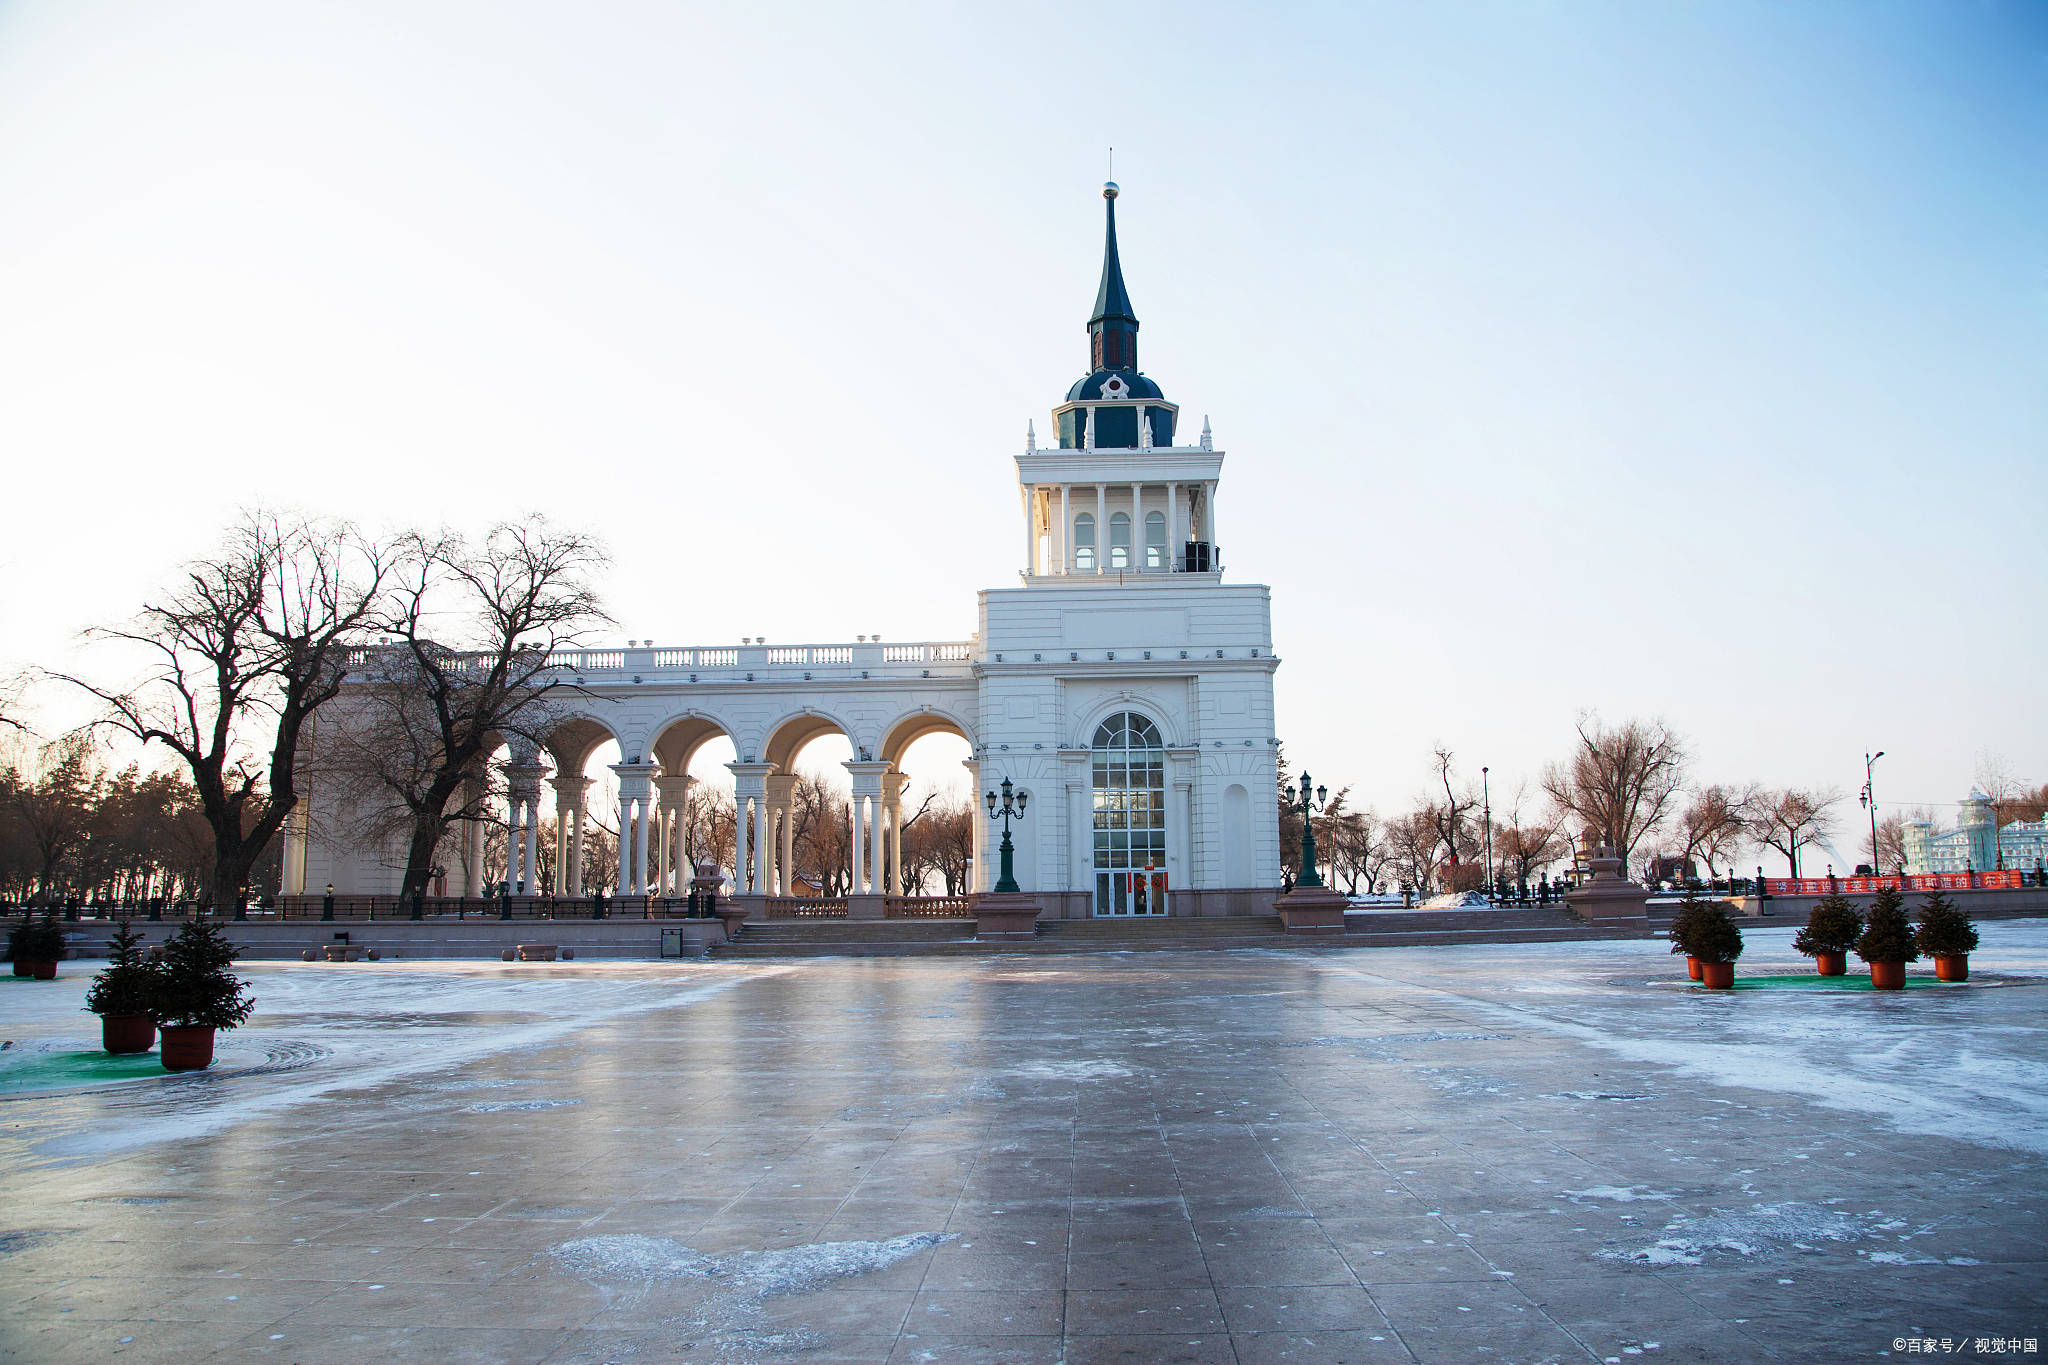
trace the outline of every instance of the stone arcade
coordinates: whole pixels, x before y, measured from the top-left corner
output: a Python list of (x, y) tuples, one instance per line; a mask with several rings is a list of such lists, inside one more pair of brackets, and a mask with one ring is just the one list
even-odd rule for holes
[[(796, 754), (811, 738), (837, 731), (851, 744), (854, 886), (846, 914), (878, 919), (906, 892), (898, 871), (903, 751), (920, 736), (943, 730), (966, 740), (977, 793), (1009, 778), (1034, 804), (1016, 833), (1015, 878), (1049, 916), (1270, 914), (1280, 880), (1269, 588), (1224, 582), (1216, 508), (1223, 460), (1205, 422), (1197, 442), (1177, 445), (1179, 410), (1137, 366), (1138, 322), (1125, 289), (1115, 236), (1116, 185), (1107, 184), (1103, 271), (1089, 330), (1090, 368), (1051, 413), (1058, 444), (1040, 449), (1033, 434), (1017, 457), (1023, 561), (1020, 585), (981, 591), (978, 632), (966, 642), (658, 647), (643, 644), (560, 655), (570, 712), (540, 744), (509, 742), (510, 885), (526, 893), (579, 896), (589, 757), (609, 739), (619, 743), (619, 895), (669, 898), (689, 890), (680, 819), (692, 755), (707, 740), (729, 736), (743, 837), (731, 874), (736, 895), (767, 915), (791, 892), (791, 794)], [(333, 792), (316, 786), (286, 839), (284, 893), (396, 894), (402, 859), (389, 849), (348, 845)], [(482, 825), (458, 823), (445, 894), (483, 895)], [(534, 885), (541, 783), (552, 783), (559, 813), (554, 885)], [(974, 890), (992, 886), (995, 843), (978, 803)]]

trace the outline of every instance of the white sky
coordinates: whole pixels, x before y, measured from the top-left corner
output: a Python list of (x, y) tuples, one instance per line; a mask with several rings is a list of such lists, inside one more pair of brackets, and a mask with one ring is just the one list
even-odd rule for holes
[(1146, 371), (1229, 451), (1219, 509), (1229, 576), (1274, 586), (1280, 732), (1293, 761), (1390, 809), (1424, 789), (1433, 742), (1508, 789), (1567, 748), (1575, 711), (1662, 715), (1694, 741), (1701, 778), (1836, 785), (1854, 797), (1865, 747), (1882, 747), (1881, 798), (1951, 803), (1987, 751), (2036, 781), (2048, 776), (2040, 590), (2048, 438), (2048, 10), (2033, 4), (1229, 7), (370, 4), (0, 4), (0, 445), (12, 510), (0, 556), (0, 666), (68, 664), (78, 628), (123, 617), (247, 501), (292, 504), (390, 526), (546, 513), (607, 537), (619, 636), (683, 643), (965, 638), (977, 587), (1013, 583), (1020, 543), (1011, 455), (1085, 367), (1084, 325), (1099, 269), (1103, 146), (1116, 144), (1120, 227)]

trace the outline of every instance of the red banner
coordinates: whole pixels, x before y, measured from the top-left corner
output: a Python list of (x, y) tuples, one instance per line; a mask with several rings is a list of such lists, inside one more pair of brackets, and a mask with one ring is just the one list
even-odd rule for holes
[(1764, 878), (1766, 892), (1774, 896), (1844, 894), (1849, 895), (1869, 894), (1885, 887), (1906, 891), (1990, 889), (2020, 889), (2024, 872), (2017, 870), (1996, 871), (1873, 877)]

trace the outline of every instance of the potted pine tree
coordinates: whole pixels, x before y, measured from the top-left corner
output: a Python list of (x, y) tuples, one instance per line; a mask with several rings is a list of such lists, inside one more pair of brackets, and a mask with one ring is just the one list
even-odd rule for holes
[(1689, 885), (1682, 894), (1681, 902), (1669, 930), (1672, 954), (1686, 954), (1689, 978), (1696, 981), (1702, 980), (1702, 963), (1692, 939), (1708, 909)]
[(1855, 950), (1869, 965), (1874, 989), (1899, 990), (1904, 988), (1907, 963), (1918, 959), (1919, 953), (1912, 928), (1905, 915), (1902, 892), (1886, 885), (1876, 893)]
[(1937, 888), (1926, 893), (1921, 922), (1915, 934), (1915, 945), (1934, 959), (1937, 978), (1942, 981), (1959, 982), (1968, 980), (1968, 954), (1978, 946), (1979, 935), (1968, 915)]
[(243, 981), (228, 970), (239, 952), (214, 922), (195, 915), (165, 944), (159, 990), (158, 1021), (162, 1036), (161, 1059), (167, 1071), (203, 1070), (212, 1063), (216, 1030), (240, 1026), (254, 1009)]
[(146, 1053), (154, 1046), (160, 981), (162, 965), (142, 949), (143, 938), (125, 918), (119, 922), (110, 943), (109, 965), (95, 976), (87, 992), (84, 1008), (102, 1018), (104, 1051), (114, 1055)]
[(1693, 954), (1699, 960), (1701, 985), (1710, 990), (1725, 990), (1733, 988), (1733, 964), (1745, 949), (1741, 933), (1722, 905), (1701, 903), (1688, 940)]
[(53, 911), (46, 910), (38, 920), (25, 914), (21, 923), (9, 931), (9, 947), (14, 975), (44, 980), (55, 979), (58, 964), (65, 950), (63, 930)]
[(1847, 898), (1839, 894), (1821, 897), (1810, 913), (1808, 923), (1793, 939), (1795, 950), (1816, 960), (1817, 974), (1823, 976), (1843, 976), (1846, 971), (1846, 955), (1856, 944), (1864, 928), (1863, 919)]

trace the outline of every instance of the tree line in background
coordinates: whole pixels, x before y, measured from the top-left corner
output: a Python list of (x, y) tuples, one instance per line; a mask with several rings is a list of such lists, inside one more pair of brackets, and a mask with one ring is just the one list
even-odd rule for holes
[[(0, 901), (17, 904), (67, 904), (75, 901), (176, 902), (204, 896), (212, 873), (213, 837), (191, 783), (177, 770), (145, 771), (134, 763), (115, 769), (86, 735), (73, 735), (39, 746), (17, 736), (0, 751)], [(277, 876), (277, 845), (274, 840), (252, 866), (252, 877), (273, 879)]]
[[(1610, 727), (1589, 714), (1578, 719), (1576, 741), (1568, 755), (1545, 766), (1535, 782), (1503, 783), (1492, 792), (1457, 768), (1453, 751), (1440, 745), (1432, 753), (1429, 787), (1409, 808), (1393, 816), (1353, 806), (1349, 787), (1338, 789), (1315, 819), (1318, 868), (1330, 883), (1352, 895), (1405, 887), (1422, 893), (1471, 891), (1484, 887), (1490, 872), (1499, 884), (1521, 892), (1575, 865), (1583, 839), (1611, 846), (1633, 874), (1648, 884), (1733, 877), (1744, 855), (1768, 849), (1782, 856), (1796, 878), (1810, 849), (1830, 846), (1846, 814), (1839, 789), (1696, 782), (1686, 742), (1662, 721), (1634, 719)], [(2001, 760), (1985, 755), (1978, 763), (1976, 785), (1990, 797), (2000, 827), (2015, 820), (2039, 821), (2048, 807), (2048, 784), (2033, 786), (2012, 776)], [(1867, 823), (1854, 833), (1858, 858), (1875, 868), (1894, 869), (1904, 864), (1904, 829), (1910, 819), (1936, 820), (1928, 810), (1909, 810), (1879, 817), (1874, 850)], [(1302, 813), (1285, 799), (1290, 776), (1283, 752), (1279, 774), (1283, 875), (1289, 887), (1300, 874)]]

